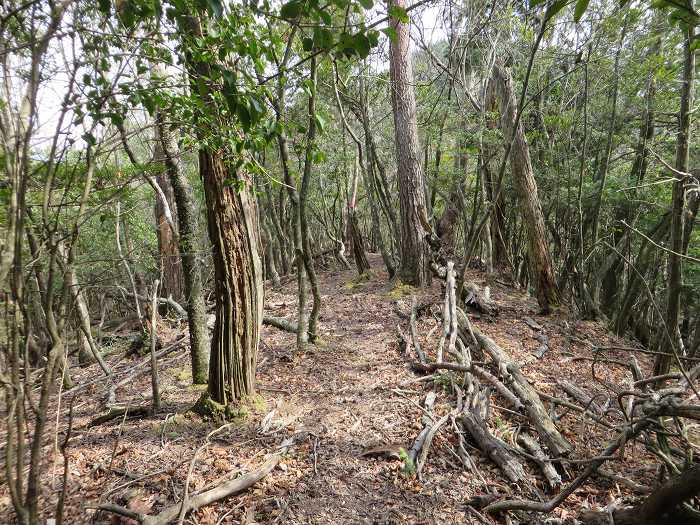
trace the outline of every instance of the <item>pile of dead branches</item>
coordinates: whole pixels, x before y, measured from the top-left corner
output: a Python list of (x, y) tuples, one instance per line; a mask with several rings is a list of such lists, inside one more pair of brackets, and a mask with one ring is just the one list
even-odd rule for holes
[[(647, 497), (631, 508), (613, 504), (601, 511), (580, 510), (579, 517), (583, 523), (647, 524), (670, 523), (700, 523), (700, 513), (687, 502), (700, 493), (700, 465), (692, 463), (693, 446), (688, 440), (689, 424), (700, 419), (700, 405), (691, 402), (698, 397), (694, 382), (700, 374), (700, 365), (686, 372), (678, 359), (680, 373), (645, 378), (633, 356), (628, 363), (617, 361), (629, 367), (632, 379), (624, 390), (606, 383), (610, 395), (605, 399), (590, 395), (582, 388), (570, 382), (560, 381), (558, 385), (572, 400), (560, 399), (537, 391), (514, 359), (492, 339), (473, 326), (468, 317), (457, 305), (453, 264), (447, 264), (445, 301), (442, 310), (443, 328), (434, 362), (430, 362), (418, 341), (416, 323), (418, 309), (414, 298), (409, 324), (410, 340), (400, 328), (401, 347), (408, 351), (413, 346), (417, 360), (411, 362), (412, 368), (421, 373), (449, 375), (454, 409), (440, 420), (431, 414), (436, 394), (430, 391), (423, 405), (424, 426), (408, 454), (420, 477), (433, 437), (450, 420), (457, 437), (457, 452), (465, 468), (484, 479), (467, 451), (476, 448), (499, 468), (506, 480), (519, 486), (522, 499), (508, 499), (494, 492), (471, 499), (471, 510), (484, 519), (482, 512), (497, 517), (506, 514), (512, 522), (531, 522), (533, 513), (550, 513), (595, 476), (607, 477)], [(581, 414), (610, 434), (608, 445), (594, 457), (576, 457), (574, 446), (563, 436), (554, 416), (553, 406), (563, 406)], [(642, 443), (660, 462), (657, 487), (646, 487), (604, 468), (605, 464), (623, 459), (625, 447), (634, 442)], [(498, 395), (508, 406), (505, 412), (517, 419), (520, 430), (512, 443), (507, 443), (494, 434), (489, 424), (492, 394)], [(528, 463), (537, 467), (543, 490), (536, 488)]]

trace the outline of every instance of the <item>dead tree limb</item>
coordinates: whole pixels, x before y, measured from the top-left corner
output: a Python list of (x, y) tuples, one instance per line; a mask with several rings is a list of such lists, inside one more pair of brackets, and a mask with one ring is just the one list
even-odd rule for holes
[(561, 485), (562, 481), (560, 476), (549, 459), (544, 453), (535, 439), (528, 434), (522, 433), (518, 435), (517, 442), (531, 457), (541, 470), (550, 488), (556, 491)]
[[(688, 525), (700, 525), (700, 518), (697, 514), (689, 512), (680, 505), (684, 502), (700, 493), (700, 464), (695, 464), (676, 477), (652, 492), (642, 503), (636, 506), (616, 509), (611, 513), (616, 525), (655, 525), (659, 524)], [(600, 523), (603, 514), (608, 523), (609, 512), (586, 512), (581, 515), (582, 522), (590, 525)]]
[(505, 443), (493, 435), (488, 428), (481, 414), (482, 407), (478, 405), (466, 408), (462, 414), (462, 425), (466, 431), (470, 434), (478, 446), (503, 472), (506, 477), (511, 481), (515, 483), (522, 481), (526, 476), (522, 465), (515, 456), (512, 455)]
[(273, 454), (257, 469), (235, 479), (227, 481), (211, 489), (193, 496), (183, 503), (176, 503), (166, 508), (156, 515), (150, 515), (136, 512), (116, 505), (108, 504), (99, 505), (97, 509), (125, 516), (136, 521), (141, 525), (165, 525), (178, 518), (182, 510), (186, 513), (247, 490), (265, 477), (274, 469), (293, 443), (293, 439), (289, 439), (284, 442), (279, 451)]
[(439, 342), (436, 359), (437, 363), (441, 363), (443, 359), (443, 352), (446, 339), (448, 342), (448, 353), (454, 353), (457, 334), (456, 301), (456, 290), (454, 263), (450, 260), (447, 264), (446, 287), (443, 311), (443, 332)]
[[(489, 337), (482, 333), (475, 327), (471, 326), (471, 330), (483, 350), (491, 356), (505, 380), (506, 385), (510, 387), (521, 400), (530, 419), (543, 441), (547, 446), (551, 454), (557, 457), (568, 455), (573, 449), (572, 445), (562, 436), (549, 415), (535, 390), (524, 375), (515, 361), (499, 346)], [(464, 316), (459, 320), (464, 319), (470, 325), (468, 318)]]
[(419, 480), (422, 478), (422, 471), (427, 459), (429, 450), (434, 437), (440, 428), (448, 421), (452, 414), (448, 413), (439, 420), (431, 425), (426, 435), (416, 461), (416, 474)]
[(417, 326), (417, 312), (418, 308), (416, 296), (412, 296), (412, 302), (411, 313), (409, 322), (410, 324), (410, 330), (414, 348), (415, 348), (418, 358), (421, 363), (426, 363), (426, 358), (425, 354), (422, 350), (418, 339)]
[(602, 407), (595, 402), (593, 397), (588, 394), (576, 385), (568, 381), (558, 381), (557, 383), (564, 392), (583, 405), (583, 407), (598, 414), (602, 414), (604, 411)]
[(426, 363), (412, 362), (411, 367), (422, 372), (431, 373), (437, 370), (448, 370), (460, 372), (471, 373), (493, 386), (500, 395), (516, 410), (521, 410), (524, 406), (520, 399), (492, 374), (486, 370), (476, 365), (467, 366), (454, 363)]
[(520, 510), (534, 512), (548, 513), (560, 505), (572, 494), (585, 483), (588, 478), (592, 475), (619, 449), (653, 424), (653, 419), (646, 418), (635, 423), (625, 426), (609, 444), (600, 455), (592, 458), (582, 473), (553, 498), (545, 502), (537, 502), (525, 500), (507, 500), (494, 503), (488, 506), (485, 510), (490, 513), (503, 512), (513, 510)]
[(422, 406), (424, 412), (423, 423), (423, 427), (410, 450), (408, 452), (408, 457), (412, 465), (416, 465), (417, 458), (424, 445), (431, 428), (435, 423), (432, 413), (432, 409), (437, 395), (433, 392), (428, 392)]
[(298, 326), (297, 324), (282, 318), (272, 316), (268, 315), (263, 315), (263, 324), (266, 325), (272, 326), (281, 330), (296, 334), (298, 330)]

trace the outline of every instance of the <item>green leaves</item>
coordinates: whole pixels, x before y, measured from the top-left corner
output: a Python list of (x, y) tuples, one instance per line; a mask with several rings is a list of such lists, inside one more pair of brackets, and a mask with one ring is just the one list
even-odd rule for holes
[(325, 119), (320, 115), (317, 112), (315, 115), (314, 113), (314, 118), (315, 122), (318, 127), (320, 132), (323, 133), (325, 129), (326, 123)]
[(301, 14), (303, 10), (304, 6), (304, 0), (292, 0), (283, 5), (280, 11), (280, 15), (283, 19), (292, 20), (298, 18)]
[(574, 16), (574, 22), (578, 23), (587, 9), (589, 4), (589, 0), (578, 0), (575, 7)]
[(410, 19), (409, 18), (408, 14), (404, 8), (400, 6), (395, 5), (391, 5), (388, 10), (388, 13), (391, 18), (396, 20), (402, 23), (408, 23)]
[(395, 41), (397, 37), (397, 33), (394, 27), (388, 27), (381, 30), (381, 31), (391, 39), (389, 40)]
[(82, 136), (82, 138), (85, 142), (91, 146), (95, 146), (97, 142), (96, 138), (93, 134), (89, 132), (85, 132)]
[(223, 5), (221, 0), (207, 0), (207, 5), (208, 9), (216, 18), (220, 18), (223, 14)]
[[(339, 47), (341, 52), (347, 57), (358, 56), (361, 58), (367, 57), (372, 47), (372, 44), (369, 36), (363, 32), (359, 32), (355, 34), (341, 33), (339, 40)], [(375, 42), (379, 39), (374, 37), (372, 38)]]
[(331, 30), (318, 26), (314, 28), (313, 46), (319, 49), (328, 50), (332, 48), (334, 44), (334, 36)]
[(545, 13), (545, 19), (548, 20), (552, 18), (564, 8), (568, 4), (568, 0), (556, 0), (549, 6)]

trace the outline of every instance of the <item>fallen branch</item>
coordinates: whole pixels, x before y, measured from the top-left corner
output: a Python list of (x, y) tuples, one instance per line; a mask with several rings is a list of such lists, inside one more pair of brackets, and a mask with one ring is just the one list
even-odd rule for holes
[(483, 350), (493, 359), (507, 384), (521, 400), (532, 423), (551, 453), (556, 457), (568, 455), (574, 448), (560, 433), (545, 408), (537, 393), (524, 375), (515, 361), (499, 346), (490, 338), (482, 333), (476, 328), (471, 326), (467, 317), (464, 315), (459, 317), (466, 322)]
[(422, 478), (422, 470), (426, 462), (431, 444), (434, 437), (440, 428), (449, 420), (451, 413), (448, 413), (430, 427), (427, 433), (423, 444), (418, 455), (416, 462), (416, 473), (419, 480)]
[(531, 458), (538, 466), (542, 472), (550, 488), (555, 491), (561, 486), (562, 480), (549, 458), (545, 455), (538, 443), (528, 434), (522, 433), (518, 435), (517, 442), (531, 457)]
[(414, 295), (412, 298), (412, 305), (410, 319), (409, 321), (411, 334), (413, 345), (416, 351), (418, 358), (421, 363), (426, 363), (426, 357), (424, 352), (422, 351), (418, 337), (416, 322), (418, 306), (416, 297)]
[(507, 500), (494, 503), (488, 506), (485, 510), (490, 513), (503, 512), (511, 510), (521, 510), (534, 512), (549, 513), (561, 504), (580, 487), (619, 449), (632, 439), (636, 437), (654, 423), (651, 414), (650, 417), (624, 427), (617, 436), (604, 450), (600, 455), (592, 458), (582, 473), (553, 498), (545, 502), (537, 502), (525, 500)]
[(487, 382), (494, 386), (497, 392), (516, 410), (521, 410), (524, 406), (518, 397), (514, 394), (500, 381), (488, 371), (476, 365), (467, 366), (454, 363), (420, 363), (415, 361), (410, 364), (413, 369), (428, 373), (431, 373), (437, 370), (448, 370), (468, 373), (472, 373)]
[(576, 385), (568, 381), (558, 381), (557, 383), (564, 392), (580, 403), (586, 408), (598, 414), (602, 414), (604, 412), (603, 408), (594, 401), (594, 398), (589, 395)]
[(462, 415), (462, 424), (464, 428), (472, 437), (478, 446), (503, 472), (508, 479), (515, 483), (522, 481), (526, 476), (522, 464), (511, 453), (505, 443), (493, 435), (488, 428), (480, 412), (483, 407), (478, 404), (465, 409)]
[(630, 479), (603, 468), (599, 468), (596, 474), (599, 476), (609, 479), (634, 491), (641, 494), (648, 494), (652, 492), (651, 487), (637, 483)]
[(134, 407), (126, 406), (121, 406), (113, 405), (115, 406), (110, 406), (106, 412), (99, 415), (87, 423), (86, 427), (89, 428), (100, 425), (115, 419), (126, 416), (128, 413), (128, 417), (133, 418), (147, 416), (151, 414), (151, 407), (145, 406), (138, 406)]
[(263, 324), (266, 325), (272, 326), (281, 330), (297, 334), (298, 329), (298, 325), (292, 322), (285, 319), (272, 316), (268, 315), (263, 315)]
[(293, 439), (288, 439), (282, 445), (279, 451), (271, 455), (259, 468), (236, 479), (227, 481), (211, 489), (193, 496), (181, 503), (176, 503), (166, 508), (156, 515), (151, 515), (140, 513), (112, 504), (104, 504), (97, 507), (98, 510), (115, 513), (137, 521), (141, 525), (165, 525), (178, 518), (182, 510), (183, 515), (189, 512), (244, 491), (251, 487), (265, 477), (274, 469), (293, 443)]
[[(650, 525), (663, 524), (686, 525), (696, 525), (700, 523), (700, 517), (695, 513), (691, 513), (682, 507), (682, 503), (700, 493), (700, 464), (695, 464), (686, 470), (679, 476), (669, 481), (654, 491), (638, 506), (615, 509), (612, 514), (615, 525)], [(600, 523), (601, 513), (608, 519), (608, 512), (586, 512), (581, 515), (582, 522), (587, 524)]]
[(408, 452), (408, 457), (412, 465), (416, 465), (418, 456), (424, 445), (431, 428), (435, 424), (432, 412), (432, 409), (437, 395), (433, 392), (429, 392), (426, 397), (423, 403), (422, 409), (424, 413), (423, 422), (423, 427), (410, 450)]

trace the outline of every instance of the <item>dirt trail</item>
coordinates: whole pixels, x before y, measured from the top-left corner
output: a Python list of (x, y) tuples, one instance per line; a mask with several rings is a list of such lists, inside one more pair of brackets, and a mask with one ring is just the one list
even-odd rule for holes
[[(419, 382), (406, 363), (413, 357), (399, 354), (395, 325), (406, 322), (396, 314), (395, 301), (410, 303), (410, 298), (393, 295), (378, 257), (371, 256), (372, 276), (367, 282), (356, 279), (354, 271), (320, 272), (322, 298), (320, 343), (296, 354), (294, 336), (266, 326), (263, 331), (258, 376), (260, 398), (251, 404), (243, 418), (220, 432), (198, 456), (190, 482), (192, 492), (225, 478), (252, 469), (287, 436), (306, 429), (309, 433), (271, 474), (249, 492), (194, 512), (190, 524), (242, 523), (247, 511), (260, 523), (315, 524), (471, 522), (474, 518), (465, 508), (464, 501), (489, 489), (526, 495), (542, 485), (532, 464), (527, 466), (535, 481), (527, 487), (510, 486), (491, 463), (475, 449), (470, 451), (478, 467), (478, 474), (464, 471), (454, 453), (454, 430), (447, 426), (435, 438), (421, 482), (401, 472), (402, 461), (359, 457), (367, 446), (393, 444), (409, 449), (421, 427), (420, 403), (430, 389), (439, 393), (435, 411), (439, 417), (452, 409), (443, 380)], [(113, 517), (86, 508), (109, 501), (150, 513), (182, 497), (189, 463), (208, 433), (219, 426), (186, 413), (201, 392), (190, 386), (188, 354), (181, 352), (161, 363), (163, 408), (156, 418), (112, 422), (89, 429), (84, 426), (99, 410), (105, 384), (94, 384), (82, 393), (75, 406), (75, 424), (79, 429), (71, 440), (67, 523), (114, 523)], [(597, 324), (572, 322), (562, 315), (545, 318), (536, 315), (536, 303), (522, 293), (497, 282), (490, 288), (501, 313), (493, 320), (473, 318), (477, 325), (517, 358), (535, 388), (563, 397), (555, 381), (570, 378), (593, 393), (602, 393), (601, 386), (591, 382), (590, 361), (571, 361), (571, 357), (591, 355), (584, 338), (598, 345), (618, 343)], [(575, 456), (590, 457), (603, 445), (608, 436), (577, 415), (558, 411), (560, 428), (566, 437), (577, 442)], [(266, 293), (266, 312), (293, 320), (297, 315), (294, 280)], [(603, 480), (577, 493), (556, 515), (564, 518), (570, 508), (586, 503), (605, 503), (612, 493), (620, 495), (620, 489)], [(493, 432), (509, 443), (527, 421), (500, 408), (504, 404), (494, 397)], [(48, 473), (43, 486), (48, 508), (56, 501), (62, 470), (62, 456), (53, 449), (54, 435), (47, 444)], [(433, 356), (440, 334), (440, 322), (428, 313), (419, 320), (419, 332), (424, 349)], [(117, 393), (118, 401), (143, 405), (150, 392), (148, 377), (141, 377)], [(529, 316), (542, 326), (549, 339), (549, 349), (540, 360), (532, 357), (539, 344), (523, 317)], [(630, 445), (626, 474), (642, 483), (652, 475), (639, 467), (641, 448)], [(624, 385), (626, 371), (601, 364), (598, 369), (610, 384)], [(440, 302), (442, 294), (438, 283), (420, 293), (421, 300)], [(0, 517), (10, 512), (6, 488), (0, 485)], [(94, 366), (74, 377), (79, 384), (97, 375)], [(112, 364), (123, 372), (135, 363), (114, 358)], [(610, 352), (609, 356), (625, 360), (626, 352)], [(62, 432), (68, 424), (64, 416), (58, 425)], [(469, 277), (483, 285), (479, 273)]]

